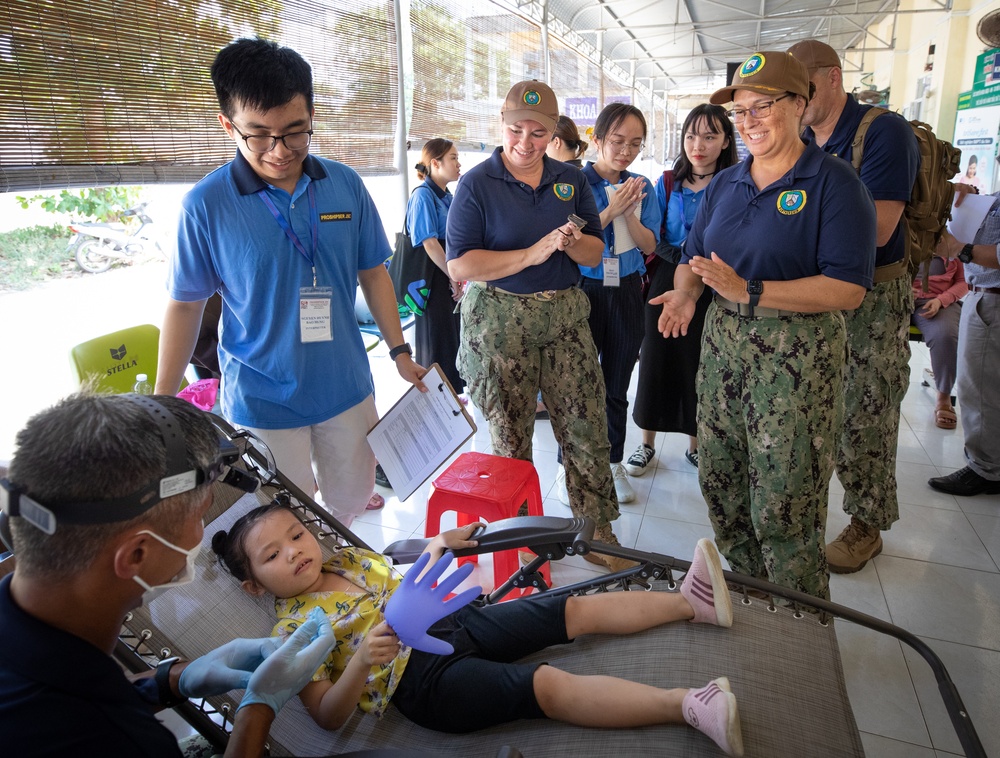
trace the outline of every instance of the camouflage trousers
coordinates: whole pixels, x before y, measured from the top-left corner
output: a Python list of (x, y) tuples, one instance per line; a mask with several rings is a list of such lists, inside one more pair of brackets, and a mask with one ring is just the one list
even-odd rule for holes
[(611, 474), (603, 376), (588, 322), (589, 300), (578, 287), (558, 292), (552, 300), (544, 301), (502, 293), (475, 282), (468, 289), (461, 304), (462, 330), (458, 359), (459, 370), (466, 379), (470, 396), (489, 422), (493, 452), (497, 455), (532, 461), (532, 438), (538, 390), (549, 412), (555, 438), (562, 448), (568, 494), (574, 515), (591, 518), (599, 527), (618, 519), (619, 511)]
[(735, 571), (760, 578), (825, 599), (829, 598), (829, 577), (825, 551), (825, 529), (829, 484), (834, 464), (846, 339), (843, 315), (837, 312), (766, 318), (742, 318), (712, 303), (707, 314), (698, 377), (698, 419), (699, 479), (715, 532), (717, 545)]
[(844, 314), (847, 328), (848, 354), (844, 375), (843, 419), (836, 464), (837, 475), (845, 490), (843, 505), (845, 512), (880, 530), (887, 530), (899, 517), (897, 495), (896, 460), (901, 403), (908, 387), (910, 350), (908, 334), (913, 305), (912, 285), (906, 276), (874, 285), (858, 309)]

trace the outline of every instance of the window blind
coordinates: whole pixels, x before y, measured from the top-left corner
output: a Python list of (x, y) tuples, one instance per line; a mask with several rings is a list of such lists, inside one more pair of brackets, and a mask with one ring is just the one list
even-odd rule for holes
[(225, 0), (178, 2), (170, 0), (6, 0), (0, 18), (0, 192), (80, 186), (195, 181), (232, 158), (236, 148), (217, 122), (218, 107), (208, 71), (217, 51), (238, 37), (258, 35), (295, 48), (313, 67), (316, 119), (312, 152), (338, 159), (364, 173), (392, 173), (392, 135), (395, 127), (398, 78), (395, 53), (396, 36), (391, 0), (360, 3), (349, 0), (286, 0), (281, 3), (248, 3)]

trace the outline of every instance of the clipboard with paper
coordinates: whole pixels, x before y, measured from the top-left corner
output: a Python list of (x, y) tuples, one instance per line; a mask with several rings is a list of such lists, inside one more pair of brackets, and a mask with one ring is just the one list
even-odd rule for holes
[(422, 378), (429, 392), (423, 393), (411, 386), (404, 394), (368, 433), (368, 441), (400, 501), (404, 501), (477, 431), (476, 423), (459, 400), (454, 390), (442, 373), (438, 364), (433, 364)]

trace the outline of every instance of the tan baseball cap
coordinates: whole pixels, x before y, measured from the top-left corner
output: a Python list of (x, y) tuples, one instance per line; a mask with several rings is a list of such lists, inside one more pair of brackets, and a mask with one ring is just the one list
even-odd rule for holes
[(539, 122), (549, 131), (554, 131), (559, 115), (559, 109), (555, 94), (549, 86), (542, 82), (535, 80), (529, 80), (517, 83), (508, 92), (501, 110), (503, 119), (506, 124), (513, 124), (522, 120), (533, 120)]
[(787, 53), (778, 51), (760, 51), (753, 54), (743, 62), (734, 74), (730, 85), (713, 93), (710, 98), (711, 104), (720, 105), (733, 101), (735, 91), (744, 89), (762, 94), (778, 96), (782, 93), (787, 92), (802, 96), (808, 101), (810, 97), (810, 84), (808, 70), (799, 60)]
[(832, 47), (818, 40), (811, 39), (798, 42), (786, 51), (804, 64), (811, 73), (821, 68), (832, 67), (842, 68), (840, 57)]

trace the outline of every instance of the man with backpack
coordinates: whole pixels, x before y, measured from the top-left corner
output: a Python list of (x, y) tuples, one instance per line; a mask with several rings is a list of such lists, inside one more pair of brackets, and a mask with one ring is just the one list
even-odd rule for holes
[[(826, 548), (830, 571), (837, 573), (855, 573), (882, 550), (881, 532), (898, 520), (896, 453), (901, 402), (908, 386), (910, 349), (908, 343), (909, 320), (913, 309), (912, 287), (907, 258), (907, 230), (903, 215), (920, 166), (920, 150), (910, 124), (898, 114), (885, 113), (872, 120), (864, 138), (859, 174), (875, 201), (877, 220), (875, 284), (858, 309), (845, 313), (849, 347), (845, 374), (843, 420), (837, 458), (837, 475), (845, 489), (844, 506), (852, 521)], [(816, 40), (805, 40), (794, 45), (787, 51), (807, 66), (815, 92), (803, 119), (803, 138), (813, 140), (823, 150), (851, 162), (857, 130), (870, 106), (860, 104), (844, 90), (840, 57), (830, 46)]]

